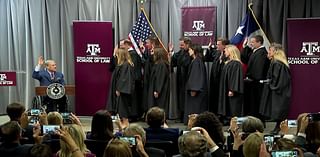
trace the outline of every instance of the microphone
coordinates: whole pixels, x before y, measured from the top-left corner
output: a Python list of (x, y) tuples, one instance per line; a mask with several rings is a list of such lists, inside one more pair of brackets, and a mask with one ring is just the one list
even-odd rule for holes
[(54, 79), (54, 83), (60, 83), (61, 79), (62, 78), (58, 77)]

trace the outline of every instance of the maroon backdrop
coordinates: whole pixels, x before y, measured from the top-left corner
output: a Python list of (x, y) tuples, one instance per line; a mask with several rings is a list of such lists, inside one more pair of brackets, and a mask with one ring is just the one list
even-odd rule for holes
[(0, 86), (16, 86), (16, 72), (1, 72), (0, 70)]
[(296, 118), (299, 113), (306, 112), (319, 112), (320, 110), (319, 100), (320, 84), (319, 82), (320, 78), (320, 46), (318, 46), (320, 39), (320, 29), (318, 28), (320, 25), (320, 19), (287, 19), (287, 32), (288, 60), (290, 65), (292, 78), (292, 92), (291, 105), (289, 114), (289, 118)]
[(193, 43), (197, 43), (201, 45), (208, 45), (210, 37), (214, 42), (215, 40), (216, 26), (216, 9), (215, 5), (210, 7), (184, 7), (181, 9), (182, 13), (182, 34), (186, 37), (190, 37)]
[(75, 72), (76, 100), (76, 111), (77, 115), (93, 115), (97, 110), (106, 108), (106, 104), (108, 96), (109, 89), (109, 85), (111, 78), (111, 72), (109, 72), (109, 68), (110, 58), (112, 55), (113, 48), (112, 23), (110, 22), (86, 22), (80, 21), (73, 23), (74, 37)]

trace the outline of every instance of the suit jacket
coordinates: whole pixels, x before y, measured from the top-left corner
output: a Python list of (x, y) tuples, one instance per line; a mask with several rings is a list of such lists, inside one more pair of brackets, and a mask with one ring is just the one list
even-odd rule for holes
[(164, 141), (173, 141), (171, 142), (176, 143), (178, 142), (179, 134), (179, 129), (177, 128), (145, 128), (146, 133), (146, 137), (147, 141), (157, 140)]
[(53, 83), (59, 83), (63, 85), (65, 84), (64, 77), (64, 75), (60, 72), (55, 72), (54, 74), (54, 78), (52, 79), (48, 71), (44, 69), (43, 70), (37, 71), (33, 71), (32, 77), (35, 79), (39, 80), (40, 84), (40, 86), (47, 86)]
[(0, 154), (1, 156), (10, 157), (26, 157), (28, 154), (33, 145), (27, 144), (21, 145), (17, 143), (4, 143), (0, 145)]

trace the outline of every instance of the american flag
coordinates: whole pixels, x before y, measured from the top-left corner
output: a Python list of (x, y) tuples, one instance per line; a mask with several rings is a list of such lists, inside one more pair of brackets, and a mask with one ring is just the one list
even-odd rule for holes
[(135, 49), (140, 56), (141, 54), (141, 52), (139, 48), (139, 43), (140, 39), (143, 43), (149, 36), (151, 36), (153, 33), (151, 26), (152, 27), (147, 18), (144, 12), (145, 11), (141, 11), (141, 12), (133, 28), (129, 34), (129, 38), (131, 41)]

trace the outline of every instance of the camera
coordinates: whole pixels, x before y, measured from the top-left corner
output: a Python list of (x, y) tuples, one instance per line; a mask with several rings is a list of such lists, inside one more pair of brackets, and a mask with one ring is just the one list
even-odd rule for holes
[(55, 134), (55, 131), (59, 128), (61, 127), (58, 125), (42, 125), (41, 128), (41, 134), (43, 135), (47, 134), (51, 134), (51, 135)]
[(275, 139), (274, 141), (275, 138), (274, 135), (264, 135), (264, 141), (266, 145), (267, 150), (270, 151), (272, 150), (274, 143)]
[(237, 125), (242, 125), (242, 123), (246, 120), (247, 120), (248, 117), (237, 117)]
[(131, 146), (135, 146), (137, 144), (136, 139), (134, 136), (120, 136), (119, 139), (129, 143)]
[(298, 157), (298, 151), (296, 150), (286, 150), (284, 151), (271, 151), (271, 156), (274, 157)]
[(60, 113), (63, 119), (63, 124), (72, 124), (72, 120), (70, 118), (71, 113), (67, 112), (63, 112), (65, 113)]
[(29, 115), (32, 116), (39, 116), (41, 112), (40, 109), (30, 109)]
[(287, 121), (288, 127), (292, 128), (296, 128), (297, 126), (297, 121), (295, 120), (289, 120)]
[(320, 121), (320, 113), (309, 113), (307, 116), (309, 120), (309, 122), (312, 122), (310, 123)]

